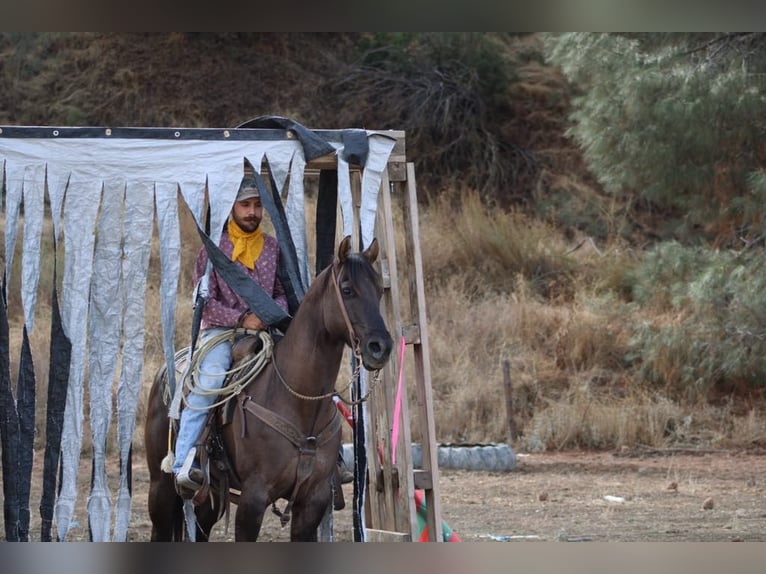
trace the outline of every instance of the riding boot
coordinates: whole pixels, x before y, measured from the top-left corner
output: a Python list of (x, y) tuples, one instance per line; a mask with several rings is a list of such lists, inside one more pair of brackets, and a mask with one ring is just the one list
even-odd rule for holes
[(197, 466), (196, 457), (196, 447), (192, 447), (178, 472), (175, 477), (176, 489), (179, 495), (184, 499), (192, 498), (197, 491), (203, 486), (204, 478), (202, 470)]
[(337, 465), (335, 470), (331, 476), (331, 480), (333, 496), (333, 508), (336, 512), (345, 508), (345, 503), (344, 494), (341, 486), (341, 482)]
[(338, 459), (336, 467), (337, 475), (339, 480), (339, 484), (347, 484), (353, 482), (354, 476), (353, 472), (347, 467), (343, 458), (343, 450), (342, 445), (338, 455)]

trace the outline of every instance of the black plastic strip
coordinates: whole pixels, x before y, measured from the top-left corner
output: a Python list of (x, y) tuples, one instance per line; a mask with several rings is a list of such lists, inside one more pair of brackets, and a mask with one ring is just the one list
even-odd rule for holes
[(316, 237), (316, 258), (315, 271), (316, 275), (332, 263), (334, 256), (337, 221), (338, 174), (336, 170), (321, 170), (319, 176), (318, 193), (316, 209), (316, 221), (315, 225)]
[(243, 299), (251, 310), (265, 323), (270, 326), (277, 327), (285, 331), (291, 319), (262, 288), (249, 277), (236, 263), (229, 259), (201, 228), (197, 225), (198, 232), (212, 264), (215, 269), (222, 277), (233, 291)]
[[(357, 401), (353, 408), (354, 426), (353, 430), (354, 462), (353, 505), (353, 538), (355, 542), (365, 542), (362, 517), (365, 510), (364, 506), (367, 472), (367, 457), (365, 441), (363, 404), (357, 399), (362, 396), (361, 389), (361, 381), (358, 373), (353, 380), (354, 397)], [(356, 358), (352, 356), (351, 365), (356, 372)]]
[[(243, 123), (237, 128), (281, 128), (294, 133), (302, 145), (305, 159), (309, 161), (325, 155), (335, 153), (335, 149), (328, 141), (341, 141), (342, 137), (342, 132), (327, 130), (310, 130), (295, 121), (279, 116), (260, 116)], [(331, 134), (334, 137), (330, 139)]]
[(19, 478), (18, 489), (19, 515), (19, 540), (26, 543), (29, 539), (30, 512), (29, 508), (31, 481), (34, 451), (36, 388), (36, 381), (33, 361), (28, 333), (25, 325), (23, 331), (23, 337), (17, 386), (17, 407), (20, 435), (18, 467)]
[[(66, 398), (68, 386), (71, 351), (71, 343), (63, 329), (57, 291), (57, 270), (56, 259), (54, 256), (53, 287), (51, 301), (51, 330), (46, 425), (46, 438), (43, 468), (43, 485), (39, 510), (41, 518), (41, 541), (48, 542), (52, 540), (51, 534), (55, 500), (57, 495), (57, 480), (61, 480), (59, 465)], [(56, 252), (56, 243), (54, 234), (54, 255)]]
[(344, 129), (342, 133), (343, 150), (342, 154), (344, 159), (350, 164), (355, 164), (364, 167), (366, 163), (369, 151), (369, 142), (367, 132), (361, 129)]
[(5, 534), (6, 540), (10, 542), (19, 541), (18, 459), (20, 441), (18, 416), (10, 380), (9, 341), (9, 327), (5, 295), (6, 287), (5, 275), (0, 285), (0, 443), (2, 447), (3, 501)]
[(300, 276), (295, 247), (285, 214), (281, 199), (273, 179), (271, 189), (267, 186), (260, 173), (254, 170), (251, 163), (246, 159), (247, 169), (252, 170), (255, 181), (260, 193), (260, 198), (270, 217), (276, 236), (280, 251), (279, 269), (281, 281), (288, 297), (288, 310), (293, 315), (306, 293)]

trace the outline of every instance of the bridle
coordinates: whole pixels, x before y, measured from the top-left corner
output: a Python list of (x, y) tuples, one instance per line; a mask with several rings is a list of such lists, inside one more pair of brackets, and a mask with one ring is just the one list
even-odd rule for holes
[(340, 290), (338, 278), (340, 271), (336, 274), (333, 269), (331, 273), (331, 277), (333, 285), (345, 324), (349, 334), (349, 341), (355, 357), (359, 362), (361, 360), (360, 343), (359, 339), (356, 335), (354, 328), (350, 321)]
[[(360, 347), (360, 341), (349, 318), (343, 298), (340, 290), (338, 278), (340, 271), (336, 274), (334, 270), (330, 270), (331, 279), (337, 299), (339, 307), (349, 335), (349, 339), (355, 360), (355, 369), (345, 390), (348, 390), (360, 374), (362, 363), (362, 359)], [(342, 397), (338, 391), (334, 389), (330, 392), (320, 395), (309, 396), (297, 392), (289, 385), (279, 370), (275, 358), (271, 361), (278, 378), (283, 385), (290, 393), (299, 398), (305, 400), (320, 400), (336, 396), (347, 405), (352, 405), (359, 404), (367, 400), (374, 387), (380, 379), (379, 374), (379, 370), (374, 371), (373, 377), (366, 394), (358, 400), (348, 400)]]

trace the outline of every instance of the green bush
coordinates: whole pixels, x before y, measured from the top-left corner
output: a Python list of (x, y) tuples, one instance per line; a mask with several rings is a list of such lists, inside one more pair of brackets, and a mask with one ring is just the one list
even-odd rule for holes
[(655, 309), (654, 319), (638, 327), (633, 341), (634, 355), (641, 356), (640, 371), (645, 379), (664, 386), (672, 393), (690, 399), (709, 397), (713, 395), (762, 387), (766, 378), (766, 263), (761, 252), (754, 250), (742, 252), (722, 251), (685, 247), (672, 243), (661, 245), (650, 251), (642, 264), (635, 271), (634, 298), (643, 306)]

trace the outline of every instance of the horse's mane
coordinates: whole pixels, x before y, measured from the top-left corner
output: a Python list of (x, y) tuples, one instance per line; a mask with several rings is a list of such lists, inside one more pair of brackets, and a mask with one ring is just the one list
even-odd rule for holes
[(350, 279), (353, 283), (357, 283), (363, 276), (373, 282), (377, 288), (382, 288), (381, 279), (379, 275), (366, 257), (358, 253), (354, 253), (349, 255), (346, 260), (345, 267)]

